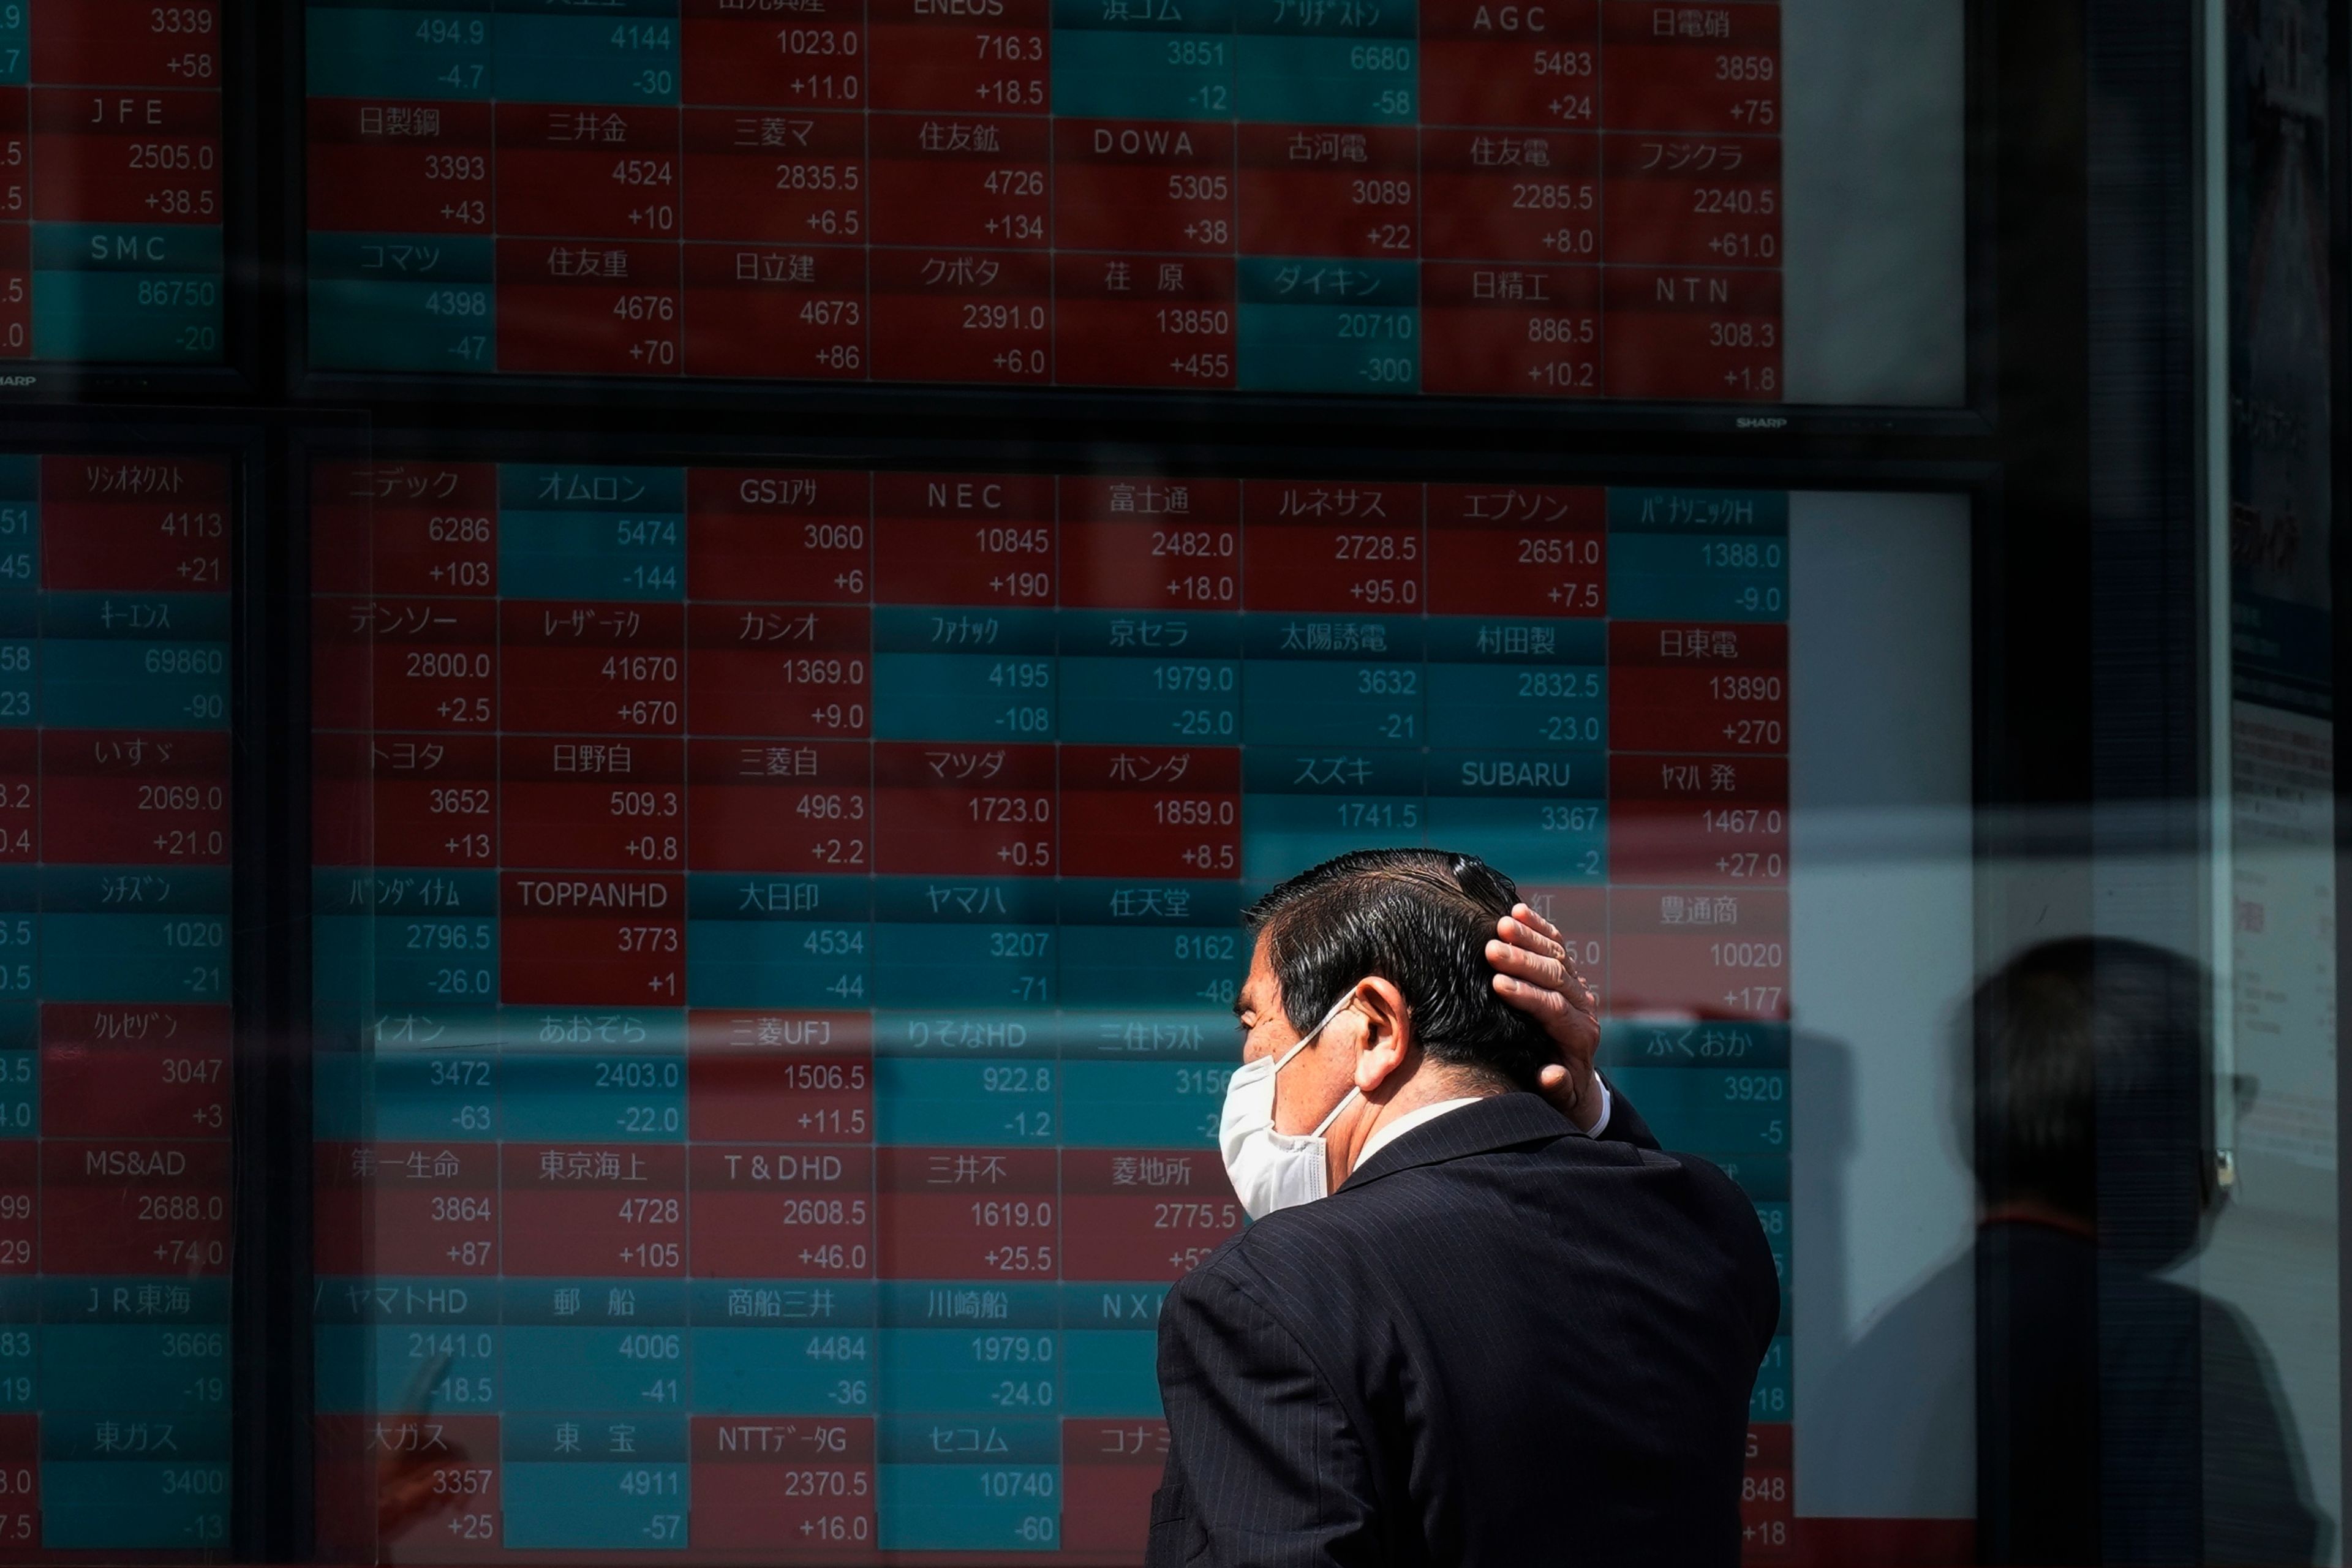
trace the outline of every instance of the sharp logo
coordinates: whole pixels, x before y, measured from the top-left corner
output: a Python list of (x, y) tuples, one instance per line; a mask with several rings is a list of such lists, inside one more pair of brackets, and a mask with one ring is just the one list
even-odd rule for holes
[(1736, 427), (1742, 429), (1783, 429), (1789, 423), (1785, 417), (1772, 416), (1740, 416), (1736, 421)]

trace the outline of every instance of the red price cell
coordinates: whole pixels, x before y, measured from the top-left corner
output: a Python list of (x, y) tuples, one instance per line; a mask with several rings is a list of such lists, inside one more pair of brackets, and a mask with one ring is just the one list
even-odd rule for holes
[(489, 603), (402, 598), (350, 598), (320, 602), (313, 617), (316, 722), (335, 729), (488, 732), (497, 724), (498, 606)]
[(320, 802), (313, 858), (323, 865), (400, 865), (422, 868), (486, 866), (499, 861), (499, 781), (497, 742), (490, 735), (404, 734), (380, 731), (371, 735), (320, 734), (315, 743), (314, 796)]
[(631, 239), (675, 239), (678, 236), (680, 111), (674, 108), (507, 102), (497, 105), (497, 231), (509, 236), (594, 236)]
[(37, 858), (39, 810), (39, 732), (30, 729), (0, 730), (0, 864), (27, 862)]
[(874, 745), (877, 869), (883, 874), (948, 874), (1051, 877), (1056, 873), (1055, 753), (1052, 746), (994, 746), (969, 743), (883, 743)]
[(688, 813), (692, 870), (761, 872), (791, 876), (813, 872), (862, 874), (872, 865), (875, 811), (869, 749), (862, 743), (793, 742), (782, 743), (696, 739), (689, 743)]
[(499, 365), (503, 372), (665, 375), (678, 374), (680, 263), (677, 245), (618, 239), (514, 239), (499, 241), (496, 262)]
[(1675, 882), (1731, 887), (1783, 885), (1788, 867), (1788, 764), (1786, 757), (1668, 756), (1618, 753), (1610, 756), (1610, 868), (1612, 879), (1622, 882)]
[(1047, 256), (954, 249), (875, 250), (869, 257), (872, 374), (880, 380), (967, 381), (1045, 384), (1052, 365), (1052, 261)]
[(699, 375), (863, 378), (869, 365), (866, 263), (863, 249), (736, 244), (689, 244), (684, 247), (687, 325), (684, 339), (688, 374)]
[(866, 121), (872, 240), (877, 245), (972, 247), (1001, 250), (1045, 248), (1051, 207), (1051, 138), (1048, 121), (1041, 118), (1001, 117), (971, 121), (876, 114)]
[(695, 468), (688, 472), (687, 552), (688, 589), (689, 599), (801, 603), (861, 603), (868, 597), (872, 577), (870, 476), (859, 471)]
[(1233, 748), (1167, 750), (1068, 745), (1061, 749), (1062, 868), (1065, 876), (1193, 878), (1237, 875), (1241, 862), (1241, 752)]
[(1596, 0), (1424, 0), (1420, 9), (1422, 120), (1424, 125), (1500, 127), (1589, 127), (1596, 122), (1599, 77), (1599, 6)]
[(509, 1142), (500, 1148), (503, 1195), (507, 1210), (505, 1273), (510, 1276), (684, 1276), (686, 1267), (687, 1152), (683, 1144), (553, 1145)]
[(1374, 614), (1417, 615), (1423, 610), (1425, 549), (1419, 488), (1413, 485), (1252, 481), (1244, 486), (1249, 608), (1270, 610), (1344, 610)]
[(687, 816), (685, 742), (677, 739), (643, 738), (617, 743), (608, 741), (509, 736), (499, 745), (501, 860), (519, 868), (571, 868), (628, 870), (682, 868), (685, 863)]
[(1619, 622), (1610, 626), (1609, 712), (1611, 747), (1620, 751), (1662, 752), (1784, 752), (1788, 750), (1788, 627), (1780, 623), (1698, 626)]
[(1430, 130), (1423, 132), (1423, 218), (1426, 227), (1422, 254), (1431, 258), (1594, 264), (1601, 259), (1602, 185), (1600, 140), (1591, 134), (1506, 132)]
[(1780, 7), (1768, 0), (1733, 0), (1703, 7), (1659, 5), (1645, 0), (1603, 0), (1601, 88), (1611, 128), (1778, 134)]
[(992, 474), (883, 474), (875, 476), (876, 601), (893, 604), (1045, 606), (1054, 604), (1055, 567), (1055, 480), (1049, 476)]
[(1060, 480), (1061, 549), (1059, 602), (1067, 606), (1160, 610), (1233, 610), (1242, 604), (1242, 543), (1239, 482), (1223, 479), (1064, 476)]
[(1234, 264), (1228, 258), (1190, 258), (1175, 260), (1069, 254), (1055, 259), (1055, 311), (1057, 379), (1066, 384), (1183, 386), (1229, 386), (1234, 383), (1237, 326)]
[[(221, 220), (221, 105), (217, 92), (89, 90), (58, 88), (32, 89), (31, 100), (32, 217), (37, 221), (156, 224), (218, 224)], [(136, 238), (122, 236), (108, 243), (120, 246), (138, 245)]]
[(527, 602), (509, 600), (499, 606), (503, 697), (511, 729), (621, 735), (681, 732), (684, 727), (685, 614), (682, 603), (648, 604)]
[(40, 1012), (42, 1131), (45, 1136), (83, 1138), (173, 1138), (226, 1136), (230, 1085), (230, 1017), (226, 1006), (101, 1004), (45, 1004)]
[(1062, 1275), (1069, 1279), (1173, 1280), (1244, 1227), (1245, 1216), (1215, 1153), (1200, 1150), (1070, 1150), (1063, 1154)]
[[(689, 726), (696, 733), (783, 738), (839, 738), (868, 734), (873, 707), (870, 612), (862, 607), (808, 607), (700, 603), (690, 606), (688, 635), (691, 669)], [(849, 524), (862, 539), (866, 524)]]
[[(871, 108), (886, 110), (943, 110), (966, 116), (975, 111), (1024, 111), (1042, 116), (1049, 110), (1051, 0), (868, 0)], [(955, 141), (957, 121), (940, 121), (940, 137)]]
[(384, 1143), (350, 1146), (365, 1156), (363, 1172), (344, 1159), (330, 1164), (339, 1186), (348, 1184), (357, 1201), (358, 1237), (347, 1244), (359, 1255), (354, 1273), (437, 1276), (494, 1276), (501, 1270), (499, 1242), (501, 1222), (498, 1149), (486, 1143)]
[(52, 1273), (225, 1276), (228, 1271), (231, 1232), (228, 1142), (125, 1139), (107, 1142), (46, 1142), (41, 1146), (41, 1257), (43, 1268)]
[(1231, 254), (1237, 219), (1234, 128), (1226, 123), (1108, 121), (1059, 118), (1054, 121), (1055, 242), (1060, 249), (1158, 253), (1177, 257), (1205, 252)]
[(1781, 397), (1780, 338), (1781, 280), (1778, 271), (1696, 272), (1626, 267), (1608, 268), (1603, 285), (1603, 336), (1608, 348), (1602, 383), (1609, 396), (1738, 401), (1777, 401)]
[(1533, 396), (1599, 396), (1602, 390), (1602, 331), (1601, 271), (1591, 267), (1527, 267), (1430, 262), (1422, 267), (1423, 372), (1424, 387), (1432, 393)]
[(117, 865), (129, 863), (225, 864), (228, 855), (229, 738), (225, 731), (174, 731), (159, 734), (115, 731), (48, 731), (42, 733), (41, 856), (47, 862)]
[(35, 1274), (40, 1267), (38, 1241), (43, 1208), (40, 1194), (42, 1169), (40, 1145), (29, 1138), (0, 1142), (0, 1277)]
[(318, 1141), (313, 1143), (312, 1163), (313, 1258), (319, 1271), (344, 1276), (369, 1273), (375, 1268), (371, 1234), (370, 1203), (378, 1146), (369, 1143)]
[(1777, 139), (1744, 137), (1680, 137), (1613, 134), (1603, 138), (1606, 261), (1671, 265), (1777, 267), (1780, 257), (1780, 147)]
[(1121, 1421), (1068, 1420), (1062, 1426), (1064, 1492), (1062, 1540), (1067, 1551), (1140, 1554), (1147, 1544), (1151, 1496), (1160, 1484), (1170, 1444), (1165, 1421), (1138, 1418)]
[(675, 1006), (684, 1001), (685, 889), (682, 875), (508, 873), (501, 879), (500, 960), (502, 1000), (524, 1005)]
[(487, 234), (491, 232), (495, 134), (491, 104), (450, 101), (427, 106), (355, 100), (311, 98), (307, 106), (309, 137), (308, 222), (314, 231)]
[[(866, 121), (862, 116), (839, 114), (751, 115), (733, 110), (688, 110), (682, 123), (685, 184), (684, 235), (689, 240), (777, 242), (797, 246), (862, 243), (866, 234)], [(830, 35), (853, 37), (856, 30), (817, 26)], [(796, 21), (781, 31), (798, 32), (809, 25)]]
[(37, 81), (209, 89), (217, 92), (222, 7), (214, 0), (159, 7), (151, 0), (74, 0), (74, 4), (31, 7), (31, 75)]
[(1748, 1435), (1747, 1468), (1743, 1476), (1741, 1504), (1743, 1560), (1774, 1561), (1795, 1555), (1792, 1468), (1792, 1428), (1787, 1425), (1751, 1426)]
[[(692, 1271), (698, 1276), (729, 1279), (872, 1277), (876, 1261), (876, 1216), (871, 1149), (865, 1147), (820, 1148), (770, 1144), (732, 1146), (698, 1143), (691, 1151), (689, 1172), (692, 1193), (690, 1230)], [(770, 1129), (772, 1134), (799, 1135), (790, 1121)]]
[(229, 526), (228, 472), (217, 464), (175, 460), (49, 457), (42, 459), (42, 586), (52, 591), (226, 592)]
[(1244, 123), (1238, 127), (1237, 166), (1241, 251), (1253, 255), (1409, 259), (1418, 254), (1419, 235), (1418, 132), (1412, 127), (1360, 127), (1342, 131), (1326, 127)]
[[(693, 1526), (698, 1545), (773, 1553), (778, 1542), (817, 1542), (833, 1551), (858, 1551), (875, 1540), (876, 1477), (873, 1425), (871, 1418), (699, 1416), (690, 1417), (694, 1487)], [(814, 1344), (849, 1357), (849, 1346), (872, 1341), (827, 1335), (820, 1324)], [(871, 1375), (873, 1361), (848, 1359), (844, 1372)]]
[(884, 1147), (876, 1149), (881, 1278), (916, 1279), (1052, 1279), (1060, 1266), (1057, 1152), (1052, 1149), (946, 1150)]
[(1496, 485), (1431, 485), (1427, 501), (1430, 535), (1429, 607), (1432, 615), (1595, 616), (1604, 614), (1606, 501), (1602, 489)]
[(347, 595), (489, 595), (497, 592), (498, 498), (496, 465), (387, 461), (322, 464), (313, 469), (311, 494), (314, 584), (320, 593)]
[(867, 49), (863, 0), (805, 0), (788, 8), (779, 6), (748, 14), (740, 0), (680, 0), (680, 59), (683, 99), (688, 102), (807, 109), (863, 109), (865, 97), (863, 64)]
[(874, 1138), (871, 1015), (866, 1013), (698, 1012), (689, 1015), (688, 1101), (690, 1136), (697, 1141), (743, 1142), (772, 1140), (780, 1129), (788, 1129), (795, 1142), (867, 1143)]
[(1775, 1019), (1788, 1016), (1789, 943), (1788, 895), (1781, 890), (1696, 887), (1671, 889), (1614, 889), (1610, 906), (1611, 1005), (1623, 1013), (1686, 1012), (1706, 1018)]

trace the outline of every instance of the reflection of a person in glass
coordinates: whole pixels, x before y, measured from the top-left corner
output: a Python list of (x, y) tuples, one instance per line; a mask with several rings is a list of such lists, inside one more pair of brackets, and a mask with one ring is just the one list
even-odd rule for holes
[[(1967, 1056), (1973, 1082), (1973, 1163), (1982, 1206), (1974, 1248), (1881, 1315), (1831, 1375), (1831, 1391), (1908, 1386), (1916, 1395), (1893, 1431), (1824, 1431), (1818, 1457), (1832, 1465), (1861, 1460), (1856, 1443), (1901, 1451), (1941, 1424), (1977, 1415), (1979, 1561), (2053, 1568), (2101, 1563), (2274, 1564), (2315, 1562), (2324, 1526), (2306, 1496), (2304, 1463), (2267, 1355), (2252, 1327), (2234, 1309), (2165, 1275), (2200, 1247), (2223, 1198), (2215, 1153), (2208, 985), (2200, 967), (2174, 953), (2129, 941), (2086, 938), (2045, 943), (2013, 959), (1975, 992)], [(1978, 1357), (1972, 1388), (1953, 1352), (1973, 1317)]]

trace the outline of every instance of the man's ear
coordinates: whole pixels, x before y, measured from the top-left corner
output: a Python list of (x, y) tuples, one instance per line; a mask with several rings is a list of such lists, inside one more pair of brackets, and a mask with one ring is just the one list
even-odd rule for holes
[(1368, 1095), (1375, 1091), (1402, 1068), (1413, 1045), (1411, 1012), (1398, 988), (1388, 980), (1374, 975), (1359, 982), (1353, 996), (1367, 1026), (1356, 1058), (1354, 1079), (1358, 1089)]

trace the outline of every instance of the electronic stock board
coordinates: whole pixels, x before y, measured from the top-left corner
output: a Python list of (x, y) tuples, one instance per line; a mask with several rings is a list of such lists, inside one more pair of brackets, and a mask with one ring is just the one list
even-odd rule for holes
[(311, 0), (308, 7), (310, 363), (321, 370), (1064, 384), (1270, 392), (1777, 402), (1783, 397), (1781, 15), (1769, 0), (628, 0), (589, 7), (554, 0)]
[(211, 366), (224, 362), (223, 71), (219, 0), (0, 0), (0, 373), (11, 360)]
[[(386, 459), (314, 468), (320, 1550), (426, 1562), (669, 1551), (712, 1560), (1137, 1560), (1165, 1447), (1152, 1371), (1156, 1310), (1168, 1284), (1243, 1223), (1213, 1149), (1252, 893), (1330, 854), (1371, 843), (1428, 843), (1490, 857), (1565, 926), (1610, 1006), (1604, 1063), (1664, 1139), (1731, 1168), (1789, 1257), (1788, 921), (1789, 496), (1776, 492), (1104, 475), (621, 467)], [(1756, 1387), (1747, 1536), (1759, 1559), (1790, 1550), (1790, 1352), (1781, 1340)]]

